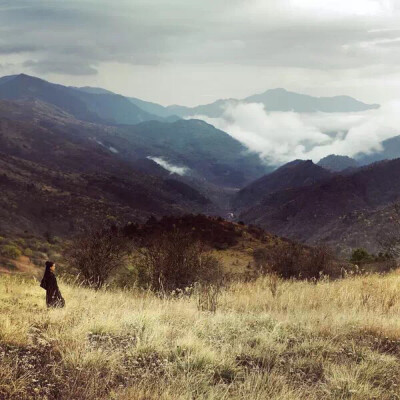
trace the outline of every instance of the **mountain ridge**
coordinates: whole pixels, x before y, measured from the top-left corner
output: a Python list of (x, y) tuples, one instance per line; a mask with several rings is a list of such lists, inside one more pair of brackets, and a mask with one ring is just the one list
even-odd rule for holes
[[(264, 92), (253, 94), (241, 99), (233, 98), (218, 99), (212, 103), (199, 105), (191, 107), (176, 104), (164, 106), (153, 101), (143, 100), (133, 96), (125, 96), (103, 88), (87, 86), (79, 87), (70, 86), (69, 88), (89, 94), (98, 94), (120, 96), (126, 99), (145, 112), (151, 115), (163, 118), (171, 118), (185, 117), (197, 115), (205, 115), (209, 117), (219, 117), (223, 111), (226, 104), (233, 104), (259, 102), (263, 103), (267, 111), (277, 111), (314, 112), (318, 111), (325, 112), (353, 112), (362, 111), (379, 108), (379, 104), (370, 104), (364, 103), (348, 95), (326, 96), (313, 96), (292, 91), (282, 88), (278, 88), (268, 89)], [(11, 75), (7, 77), (0, 78), (0, 86), (3, 78), (6, 81), (19, 75)], [(291, 104), (296, 100), (297, 104)], [(21, 73), (20, 75), (29, 76)]]
[[(113, 137), (113, 130), (107, 127), (81, 121), (56, 108), (52, 108), (46, 103), (22, 101), (0, 101), (0, 186), (2, 194), (0, 202), (0, 223), (3, 229), (22, 229), (43, 231), (50, 228), (56, 233), (68, 234), (72, 230), (71, 226), (103, 220), (109, 218), (124, 221), (142, 220), (151, 215), (180, 214), (191, 212), (213, 212), (215, 206), (204, 196), (184, 182), (175, 180), (173, 176), (162, 177), (141, 172), (93, 140), (98, 135), (103, 138), (109, 136)], [(21, 121), (21, 113), (25, 117)]]
[(285, 112), (289, 111), (300, 112), (356, 112), (379, 108), (379, 104), (367, 104), (353, 98), (353, 97), (344, 95), (329, 97), (316, 97), (289, 91), (281, 87), (276, 89), (270, 89), (262, 93), (249, 96), (243, 99), (219, 99), (212, 103), (193, 107), (178, 106), (176, 105), (167, 107), (172, 111), (181, 117), (188, 117), (192, 115), (204, 115), (211, 118), (216, 118), (221, 116), (228, 104), (251, 103), (260, 103), (264, 105), (266, 111), (278, 111)]
[(333, 172), (339, 172), (343, 171), (347, 169), (352, 169), (360, 167), (360, 163), (356, 159), (340, 155), (332, 154), (325, 157), (318, 161), (317, 165), (318, 165)]
[(313, 183), (321, 181), (332, 176), (330, 172), (323, 168), (315, 164), (310, 160), (295, 160), (280, 167), (274, 171), (262, 177), (246, 186), (239, 191), (233, 200), (233, 205), (235, 209), (239, 209), (248, 208), (258, 203), (265, 197), (272, 193), (282, 190), (303, 186), (312, 185)]
[(372, 251), (377, 251), (377, 232), (388, 223), (390, 219), (375, 221), (376, 225), (372, 227), (367, 215), (379, 215), (380, 211), (392, 206), (392, 204), (400, 200), (400, 178), (397, 172), (400, 168), (400, 159), (382, 161), (357, 169), (352, 173), (346, 174), (336, 173), (330, 178), (311, 185), (281, 190), (268, 195), (258, 204), (243, 212), (239, 217), (245, 222), (257, 225), (273, 233), (284, 236), (310, 244), (324, 243), (345, 248), (365, 247)]
[(75, 88), (49, 82), (40, 78), (34, 77), (24, 74), (3, 77), (0, 81), (0, 99), (9, 100), (37, 99), (54, 105), (82, 120), (106, 124), (118, 124), (137, 123), (153, 119), (158, 120), (162, 118), (148, 113), (141, 109), (124, 97), (107, 91), (100, 93), (91, 93), (86, 90), (82, 90)]

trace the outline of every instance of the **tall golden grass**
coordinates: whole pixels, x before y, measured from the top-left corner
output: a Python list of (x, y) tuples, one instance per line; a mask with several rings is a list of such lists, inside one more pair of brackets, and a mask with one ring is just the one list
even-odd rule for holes
[(273, 400), (312, 399), (400, 399), (400, 275), (395, 272), (385, 276), (376, 275), (351, 277), (336, 281), (309, 282), (281, 281), (271, 277), (262, 278), (254, 282), (233, 284), (221, 291), (216, 312), (200, 311), (195, 294), (173, 298), (160, 298), (149, 292), (131, 291), (95, 291), (62, 283), (60, 287), (67, 304), (65, 309), (47, 310), (44, 303), (44, 292), (35, 280), (12, 276), (0, 276), (0, 399), (96, 399), (141, 400), (162, 399), (269, 399)]

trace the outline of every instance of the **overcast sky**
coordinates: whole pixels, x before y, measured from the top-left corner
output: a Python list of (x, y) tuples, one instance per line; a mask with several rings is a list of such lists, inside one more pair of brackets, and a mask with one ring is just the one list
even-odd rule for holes
[(100, 86), (122, 94), (162, 103), (191, 105), (208, 103), (220, 98), (240, 98), (277, 87), (314, 95), (324, 96), (347, 94), (369, 103), (384, 102), (397, 97), (400, 90), (400, 0), (128, 0), (33, 0), (0, 0), (0, 76), (23, 72), (64, 84)]

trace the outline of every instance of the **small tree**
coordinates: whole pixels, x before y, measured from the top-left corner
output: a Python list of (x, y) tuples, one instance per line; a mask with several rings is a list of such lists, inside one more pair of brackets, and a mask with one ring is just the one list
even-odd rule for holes
[(364, 263), (373, 261), (373, 256), (372, 256), (363, 248), (358, 248), (353, 251), (351, 256), (350, 261), (352, 264), (356, 264), (358, 265)]
[(105, 284), (113, 272), (122, 265), (126, 263), (126, 259), (130, 248), (129, 243), (116, 226), (108, 226), (101, 228), (90, 228), (85, 231), (74, 238), (66, 253), (66, 260), (70, 265), (78, 270), (82, 277), (85, 285), (99, 289)]
[(194, 240), (191, 235), (177, 230), (175, 230), (169, 233), (165, 233), (154, 237), (146, 248), (141, 249), (141, 259), (136, 268), (137, 277), (137, 281), (140, 286), (150, 288), (156, 291), (171, 291), (177, 289), (183, 289), (197, 282), (208, 283), (216, 283), (222, 279), (222, 268), (220, 262), (213, 256), (207, 252), (203, 245), (199, 242)]

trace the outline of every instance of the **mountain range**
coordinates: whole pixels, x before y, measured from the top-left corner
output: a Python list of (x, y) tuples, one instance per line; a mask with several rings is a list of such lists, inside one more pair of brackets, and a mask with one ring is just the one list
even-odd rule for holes
[(346, 156), (332, 154), (325, 157), (318, 162), (318, 165), (331, 171), (339, 172), (345, 170), (349, 171), (359, 167), (371, 164), (379, 161), (396, 159), (400, 157), (400, 135), (385, 140), (380, 143), (381, 149), (368, 154), (362, 153), (358, 153), (353, 158)]
[(210, 104), (193, 107), (173, 106), (167, 107), (171, 112), (181, 117), (198, 116), (205, 116), (213, 118), (221, 117), (228, 105), (234, 105), (240, 103), (260, 103), (264, 105), (266, 111), (279, 111), (283, 112), (292, 111), (301, 113), (306, 112), (325, 112), (329, 113), (336, 112), (356, 112), (379, 108), (379, 104), (366, 104), (348, 96), (322, 97), (315, 97), (296, 93), (288, 91), (282, 88), (272, 89), (260, 94), (250, 96), (243, 99), (232, 99), (218, 100)]
[(162, 120), (161, 117), (151, 114), (138, 107), (126, 98), (107, 91), (96, 91), (71, 87), (50, 83), (41, 79), (23, 74), (5, 77), (0, 80), (0, 99), (15, 100), (23, 100), (36, 99), (53, 105), (67, 112), (73, 116), (84, 121), (111, 124), (134, 124), (150, 120)]
[[(81, 225), (105, 220), (120, 221), (144, 221), (150, 216), (180, 215), (194, 213), (225, 216), (260, 226), (271, 232), (310, 244), (326, 243), (340, 250), (363, 246), (376, 252), (376, 232), (386, 224), (392, 203), (400, 199), (400, 179), (399, 175), (400, 135), (382, 142), (382, 151), (368, 155), (357, 155), (354, 159), (332, 154), (315, 164), (310, 160), (295, 160), (278, 168), (263, 163), (257, 154), (251, 152), (241, 143), (228, 134), (199, 119), (181, 119), (193, 114), (216, 116), (225, 106), (227, 101), (261, 102), (270, 110), (305, 112), (353, 112), (376, 108), (345, 96), (330, 98), (315, 98), (277, 89), (241, 100), (221, 100), (210, 105), (191, 108), (174, 106), (166, 107), (132, 97), (128, 98), (100, 88), (62, 86), (22, 74), (0, 78), (0, 225), (0, 231), (26, 231), (41, 234), (50, 231), (58, 235), (70, 235)], [(395, 160), (375, 163), (383, 158)]]
[(79, 120), (109, 127), (115, 134), (103, 136), (101, 128), (93, 138), (99, 145), (115, 152), (127, 161), (132, 161), (148, 157), (162, 158), (185, 169), (190, 176), (226, 186), (241, 186), (273, 169), (264, 165), (255, 153), (250, 153), (245, 146), (229, 135), (200, 120), (180, 120), (176, 117), (171, 117), (167, 120), (144, 111), (124, 97), (99, 88), (76, 88), (53, 84), (39, 79), (22, 74), (0, 79), (0, 99), (15, 100), (37, 100), (56, 107)]
[[(391, 206), (400, 200), (400, 159), (383, 161), (359, 168), (350, 173), (334, 173), (320, 180), (300, 186), (282, 187), (273, 192), (268, 193), (254, 205), (242, 212), (239, 218), (245, 222), (260, 226), (271, 232), (310, 244), (324, 243), (341, 248), (348, 248), (365, 247), (372, 251), (377, 251), (377, 233), (391, 221), (389, 217)], [(296, 165), (296, 170), (306, 171), (304, 162)], [(315, 169), (309, 168), (310, 173), (309, 180), (315, 179)]]
[(238, 192), (233, 201), (233, 205), (235, 209), (247, 209), (253, 206), (270, 194), (282, 190), (310, 185), (328, 178), (332, 176), (331, 172), (326, 169), (314, 164), (311, 160), (306, 161), (302, 160), (295, 160), (285, 165), (253, 182), (242, 189)]
[(189, 117), (199, 115), (211, 117), (218, 117), (222, 115), (227, 105), (241, 103), (262, 103), (267, 111), (322, 112), (358, 112), (378, 108), (379, 104), (366, 104), (348, 96), (322, 97), (315, 97), (288, 91), (282, 88), (268, 90), (263, 93), (250, 96), (243, 99), (221, 99), (209, 104), (192, 107), (176, 105), (166, 106), (132, 97), (126, 97), (101, 88), (85, 87), (69, 87), (52, 83), (24, 74), (0, 77), (0, 99), (7, 99), (11, 100), (35, 98), (56, 105), (78, 118), (93, 122), (103, 122), (115, 124), (133, 124), (150, 120), (173, 121), (181, 117)]
[[(241, 99), (229, 98), (231, 99), (219, 99), (212, 103), (193, 107), (189, 107), (178, 105), (163, 106), (153, 102), (146, 101), (133, 97), (127, 97), (132, 103), (153, 116), (157, 116), (161, 118), (178, 118), (178, 116), (184, 118), (195, 116), (205, 116), (213, 118), (220, 117), (223, 113), (228, 105), (232, 105), (240, 103), (262, 103), (267, 111), (278, 111), (285, 112), (289, 111), (300, 112), (356, 112), (379, 108), (379, 104), (367, 104), (359, 101), (349, 96), (321, 97), (315, 97), (288, 91), (282, 88), (268, 90), (263, 93), (254, 95)], [(97, 94), (103, 94), (116, 95), (112, 92), (101, 88), (82, 87), (77, 89), (88, 93)]]
[(346, 170), (350, 170), (359, 167), (362, 163), (350, 157), (346, 156), (336, 155), (332, 154), (325, 157), (320, 160), (317, 164), (321, 167), (333, 172), (338, 172)]
[(3, 230), (22, 229), (37, 232), (49, 231), (66, 234), (76, 226), (106, 219), (129, 221), (140, 221), (151, 215), (182, 214), (190, 212), (202, 212), (213, 213), (215, 208), (207, 198), (187, 184), (169, 174), (164, 176), (144, 173), (96, 142), (95, 137), (105, 138), (115, 134), (104, 126), (77, 120), (70, 115), (38, 100), (13, 102), (0, 100), (0, 183), (2, 195), (0, 201), (0, 225)]

